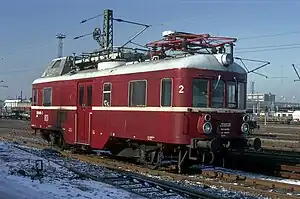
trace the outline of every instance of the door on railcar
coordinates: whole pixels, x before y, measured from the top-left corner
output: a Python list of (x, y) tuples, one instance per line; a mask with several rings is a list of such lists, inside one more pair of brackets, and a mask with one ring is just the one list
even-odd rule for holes
[(75, 142), (82, 144), (89, 145), (90, 143), (91, 124), (92, 108), (92, 83), (90, 82), (79, 82), (78, 85), (77, 94), (78, 92), (77, 105), (77, 124), (76, 137)]

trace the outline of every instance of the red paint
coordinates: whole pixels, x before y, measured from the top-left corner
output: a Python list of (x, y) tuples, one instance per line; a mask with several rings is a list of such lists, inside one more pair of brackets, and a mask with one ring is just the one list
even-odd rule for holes
[(91, 124), (89, 120), (90, 114), (92, 111), (91, 104), (89, 104), (88, 99), (88, 94), (87, 96), (89, 86), (93, 86), (91, 82), (80, 82), (78, 83), (77, 96), (78, 101), (77, 106), (77, 138), (76, 142), (84, 144), (89, 144), (90, 140), (89, 141), (90, 131), (90, 126)]
[[(199, 77), (197, 78), (205, 77), (208, 79), (216, 79), (218, 75), (222, 75), (222, 80), (230, 80), (234, 77), (242, 81), (246, 81), (246, 75), (228, 72), (203, 70), (199, 69), (174, 69), (169, 70), (140, 73), (99, 77), (91, 79), (85, 79), (44, 83), (33, 85), (33, 89), (38, 89), (38, 106), (42, 106), (42, 96), (44, 87), (52, 87), (52, 106), (76, 106), (78, 110), (66, 110), (67, 114), (66, 120), (61, 123), (61, 128), (65, 128), (64, 133), (65, 138), (68, 143), (75, 143), (75, 129), (77, 129), (77, 141), (81, 143), (88, 144), (90, 139), (90, 144), (92, 148), (103, 149), (109, 138), (112, 137), (178, 144), (189, 144), (192, 138), (196, 138), (211, 139), (201, 131), (202, 127), (198, 120), (201, 115), (205, 116), (205, 112), (187, 112), (183, 113), (179, 112), (131, 111), (99, 110), (91, 110), (93, 106), (102, 106), (103, 90), (103, 83), (108, 82), (112, 83), (111, 92), (111, 108), (116, 107), (128, 107), (128, 85), (129, 81), (147, 79), (147, 107), (160, 107), (160, 83), (161, 78), (173, 78), (173, 107), (192, 107), (192, 78)], [(223, 122), (224, 123), (231, 122), (232, 127), (229, 135), (226, 135), (227, 138), (237, 138), (243, 136), (240, 129), (242, 122), (243, 113), (209, 113), (214, 130), (218, 129), (217, 123)], [(57, 126), (57, 120), (58, 110), (48, 110), (42, 109), (43, 115), (36, 116), (37, 110), (32, 110), (31, 116), (31, 123), (38, 128), (46, 128), (50, 125)], [(87, 105), (87, 87), (92, 85), (92, 106)], [(84, 103), (86, 106), (79, 105), (79, 87), (84, 86)], [(184, 93), (179, 93), (180, 85), (184, 85)], [(49, 115), (49, 121), (44, 121), (44, 114)], [(75, 114), (77, 114), (77, 127), (75, 123)], [(212, 84), (209, 82), (209, 89)], [(89, 129), (89, 120), (90, 122), (90, 132)], [(208, 89), (210, 94), (212, 91)], [(211, 94), (209, 99), (211, 102)]]

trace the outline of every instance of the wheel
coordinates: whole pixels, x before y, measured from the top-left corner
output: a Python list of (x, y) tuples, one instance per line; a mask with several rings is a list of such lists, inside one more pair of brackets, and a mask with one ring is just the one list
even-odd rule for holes
[(154, 170), (158, 168), (161, 164), (162, 156), (162, 152), (157, 151), (154, 151), (146, 153), (145, 160), (144, 164), (150, 169)]
[(57, 146), (59, 141), (59, 140), (55, 134), (54, 133), (50, 133), (49, 137), (50, 139), (50, 145), (53, 146)]

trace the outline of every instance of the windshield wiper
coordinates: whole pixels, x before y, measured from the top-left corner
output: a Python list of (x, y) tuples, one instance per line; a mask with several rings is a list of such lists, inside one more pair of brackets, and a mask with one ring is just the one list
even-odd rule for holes
[(221, 75), (218, 75), (218, 79), (216, 84), (214, 90), (216, 90), (220, 81), (221, 77)]

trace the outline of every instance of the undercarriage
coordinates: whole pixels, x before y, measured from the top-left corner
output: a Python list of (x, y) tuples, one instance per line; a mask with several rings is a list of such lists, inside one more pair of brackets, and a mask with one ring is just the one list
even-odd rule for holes
[[(198, 165), (200, 164), (218, 166), (224, 167), (226, 162), (226, 156), (233, 151), (242, 152), (246, 149), (260, 150), (261, 146), (261, 142), (259, 138), (238, 139), (232, 140), (218, 139), (206, 140), (196, 139), (191, 139), (191, 143), (188, 145), (179, 145), (163, 143), (158, 143), (141, 141), (137, 142), (136, 140), (111, 138), (106, 145), (104, 150), (106, 150), (110, 152), (112, 156), (119, 157), (132, 158), (136, 160), (136, 162), (145, 166), (151, 169), (156, 169), (160, 167), (169, 167), (176, 170), (178, 173), (182, 173), (187, 168), (193, 165)], [(83, 150), (91, 153), (94, 150), (87, 145), (73, 144), (71, 145), (66, 143), (61, 132), (55, 131), (40, 130), (42, 138), (52, 145), (64, 149), (71, 149), (78, 152)]]

